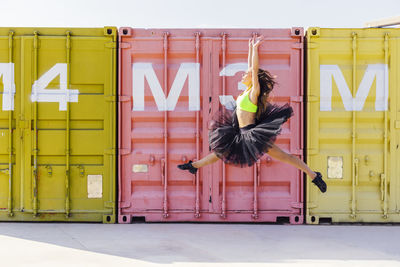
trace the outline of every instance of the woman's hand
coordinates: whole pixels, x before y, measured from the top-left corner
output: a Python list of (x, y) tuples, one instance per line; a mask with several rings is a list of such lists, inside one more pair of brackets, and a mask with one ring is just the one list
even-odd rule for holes
[(254, 37), (253, 37), (249, 39), (249, 47), (252, 48), (254, 44)]
[(253, 48), (258, 48), (261, 44), (263, 41), (264, 36), (263, 38), (263, 36), (259, 36), (254, 39), (256, 40), (253, 40)]

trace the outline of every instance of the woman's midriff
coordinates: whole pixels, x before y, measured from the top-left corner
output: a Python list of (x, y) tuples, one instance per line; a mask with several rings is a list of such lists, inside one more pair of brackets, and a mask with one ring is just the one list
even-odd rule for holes
[(236, 112), (238, 120), (239, 126), (239, 128), (242, 128), (250, 124), (254, 124), (255, 122), (255, 117), (256, 113), (254, 113), (246, 111), (239, 109), (237, 109)]

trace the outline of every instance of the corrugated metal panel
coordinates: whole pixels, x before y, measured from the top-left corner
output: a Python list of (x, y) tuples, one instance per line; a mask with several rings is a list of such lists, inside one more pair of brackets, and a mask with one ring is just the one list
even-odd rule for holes
[(400, 57), (398, 53), (400, 29), (331, 29), (309, 28), (307, 34), (308, 57), (307, 116), (307, 160), (312, 169), (319, 169), (327, 179), (328, 188), (327, 193), (321, 194), (308, 180), (307, 187), (307, 223), (317, 223), (321, 220), (336, 222), (400, 222), (400, 216), (398, 208), (400, 203), (398, 197), (399, 193), (398, 150), (399, 137), (397, 120), (399, 116), (398, 107), (398, 65)]
[(2, 98), (0, 116), (0, 161), (2, 172), (0, 176), (0, 220), (27, 221), (94, 221), (115, 222), (115, 165), (116, 127), (115, 123), (116, 99), (116, 28), (108, 27), (97, 29), (16, 28), (0, 28), (0, 69), (2, 76), (0, 87)]
[[(119, 223), (130, 222), (132, 217), (144, 217), (148, 221), (236, 221), (251, 222), (274, 221), (284, 216), (292, 223), (302, 223), (303, 205), (303, 189), (302, 174), (293, 167), (273, 160), (266, 154), (255, 167), (241, 169), (219, 163), (200, 169), (196, 177), (176, 168), (177, 164), (209, 154), (208, 139), (208, 125), (213, 114), (221, 108), (220, 99), (237, 97), (241, 90), (239, 82), (242, 72), (247, 69), (248, 40), (256, 31), (267, 39), (260, 49), (260, 66), (269, 70), (278, 76), (279, 85), (274, 92), (274, 101), (280, 104), (290, 102), (296, 114), (284, 127), (282, 134), (276, 143), (285, 150), (302, 157), (302, 115), (302, 66), (303, 30), (299, 28), (279, 30), (202, 30), (170, 30), (121, 28), (120, 33), (120, 127)], [(163, 107), (167, 95), (167, 106)]]

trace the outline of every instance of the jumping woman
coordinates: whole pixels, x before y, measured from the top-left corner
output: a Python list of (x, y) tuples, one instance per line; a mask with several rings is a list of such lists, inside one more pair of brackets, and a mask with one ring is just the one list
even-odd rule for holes
[(326, 192), (327, 187), (325, 182), (323, 181), (321, 173), (312, 171), (305, 163), (296, 156), (286, 153), (274, 144), (276, 137), (280, 134), (282, 124), (286, 122), (293, 114), (293, 110), (287, 103), (283, 106), (278, 106), (268, 102), (269, 93), (273, 90), (275, 83), (274, 77), (267, 71), (259, 68), (258, 49), (262, 41), (262, 37), (249, 39), (248, 69), (243, 76), (241, 82), (247, 86), (247, 89), (236, 98), (236, 108), (232, 111), (225, 109), (215, 115), (214, 123), (209, 132), (209, 143), (212, 153), (195, 162), (190, 161), (184, 164), (178, 165), (178, 169), (187, 170), (194, 175), (199, 168), (214, 163), (221, 159), (228, 164), (233, 164), (242, 167), (247, 166), (251, 166), (265, 153), (281, 161), (292, 165), (306, 173), (311, 178), (313, 183), (319, 188), (321, 192)]

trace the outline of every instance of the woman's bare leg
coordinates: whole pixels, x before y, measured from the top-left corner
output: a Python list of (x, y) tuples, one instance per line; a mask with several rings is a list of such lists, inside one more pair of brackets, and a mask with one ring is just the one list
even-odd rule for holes
[(277, 146), (274, 143), (270, 149), (269, 149), (267, 153), (274, 158), (275, 158), (283, 162), (290, 164), (303, 171), (309, 176), (313, 179), (315, 178), (317, 174), (313, 171), (301, 160), (297, 157), (293, 155), (287, 153), (282, 150)]
[(192, 163), (192, 166), (196, 168), (199, 168), (207, 165), (212, 164), (218, 161), (219, 159), (214, 152), (212, 153), (211, 153), (201, 159), (197, 161)]

